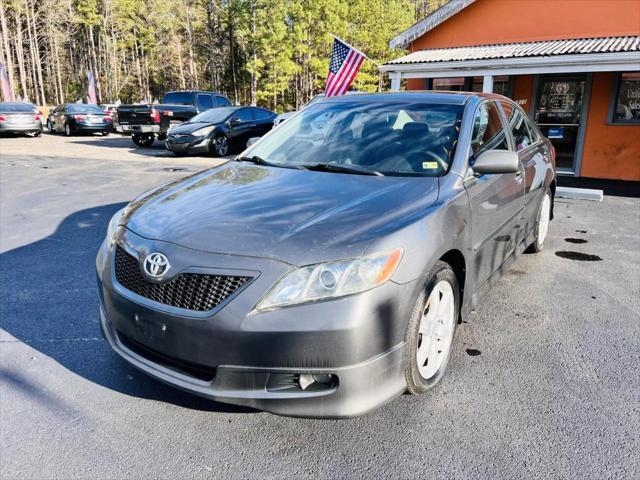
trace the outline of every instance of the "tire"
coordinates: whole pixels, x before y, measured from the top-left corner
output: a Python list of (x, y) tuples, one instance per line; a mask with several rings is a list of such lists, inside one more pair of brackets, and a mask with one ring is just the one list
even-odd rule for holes
[(142, 147), (148, 147), (152, 146), (155, 140), (154, 136), (152, 135), (143, 136), (141, 135), (132, 135), (132, 140), (137, 146)]
[(415, 395), (424, 393), (435, 386), (444, 376), (448, 363), (458, 320), (460, 292), (456, 275), (447, 263), (438, 260), (430, 272), (424, 289), (419, 295), (407, 328), (405, 339), (406, 343), (405, 376), (407, 387), (407, 392)]
[(550, 192), (548, 189), (544, 195), (539, 207), (535, 229), (535, 240), (526, 250), (527, 253), (539, 253), (543, 248), (548, 232), (549, 223), (551, 218), (551, 211), (552, 201)]
[(106, 132), (101, 132), (101, 135), (104, 136), (108, 136), (109, 134), (109, 132), (108, 132), (104, 131)]
[(72, 133), (71, 131), (71, 127), (70, 127), (69, 123), (65, 123), (64, 128), (64, 130), (65, 136), (70, 137)]
[(48, 133), (52, 134), (55, 133), (53, 129), (53, 126), (50, 120), (47, 120), (47, 129)]
[(216, 136), (210, 144), (209, 150), (213, 156), (220, 157), (226, 156), (229, 152), (230, 148), (229, 147), (229, 143), (228, 139), (225, 135), (221, 134)]
[(36, 137), (40, 137), (42, 134), (42, 130), (34, 132), (33, 136)]

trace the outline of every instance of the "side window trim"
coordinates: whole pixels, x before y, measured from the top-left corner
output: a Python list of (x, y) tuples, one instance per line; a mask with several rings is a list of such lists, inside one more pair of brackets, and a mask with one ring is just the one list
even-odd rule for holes
[(492, 103), (497, 110), (498, 114), (507, 142), (508, 149), (512, 151), (514, 150), (515, 143), (511, 143), (511, 135), (510, 128), (508, 122), (505, 122), (505, 117), (500, 106), (493, 100), (485, 99), (477, 105), (473, 115), (473, 123), (471, 135), (471, 140), (469, 146), (469, 150), (468, 161), (472, 159), (476, 154), (473, 150), (473, 138), (475, 127), (475, 122), (476, 118), (480, 111), (483, 106), (487, 106), (488, 109)]

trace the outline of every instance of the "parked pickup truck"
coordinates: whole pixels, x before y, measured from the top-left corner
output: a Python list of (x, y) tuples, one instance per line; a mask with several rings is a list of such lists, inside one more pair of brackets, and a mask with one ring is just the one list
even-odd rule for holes
[(155, 139), (164, 140), (171, 124), (180, 123), (207, 109), (231, 105), (230, 100), (225, 96), (214, 92), (196, 91), (175, 91), (164, 94), (161, 104), (136, 104), (120, 105), (117, 109), (117, 113), (113, 123), (116, 131), (125, 134), (130, 134), (134, 143), (139, 146), (147, 147), (152, 145)]

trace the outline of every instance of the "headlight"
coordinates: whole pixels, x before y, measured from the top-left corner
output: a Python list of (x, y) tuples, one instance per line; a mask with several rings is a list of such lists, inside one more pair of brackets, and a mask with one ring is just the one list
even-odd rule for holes
[(106, 237), (107, 245), (112, 246), (115, 241), (115, 235), (121, 219), (125, 212), (126, 207), (125, 207), (115, 213), (111, 219), (108, 226)]
[(392, 276), (402, 256), (402, 249), (397, 249), (388, 253), (371, 255), (349, 260), (328, 262), (299, 268), (288, 273), (277, 283), (257, 305), (256, 310), (265, 310), (324, 299), (340, 297), (365, 291), (383, 284)]
[(193, 136), (204, 136), (208, 135), (215, 129), (215, 125), (210, 125), (212, 126), (207, 126), (194, 131), (192, 133)]

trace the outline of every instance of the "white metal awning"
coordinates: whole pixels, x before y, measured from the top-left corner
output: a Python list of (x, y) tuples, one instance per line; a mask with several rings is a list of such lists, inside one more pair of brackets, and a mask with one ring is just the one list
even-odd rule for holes
[(380, 70), (389, 73), (395, 84), (402, 78), (437, 78), (453, 76), (482, 76), (610, 71), (640, 71), (640, 36), (621, 36), (583, 39), (570, 39), (474, 46), (421, 50), (384, 64)]

